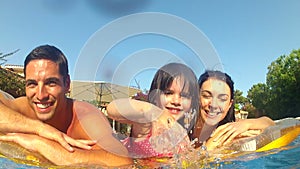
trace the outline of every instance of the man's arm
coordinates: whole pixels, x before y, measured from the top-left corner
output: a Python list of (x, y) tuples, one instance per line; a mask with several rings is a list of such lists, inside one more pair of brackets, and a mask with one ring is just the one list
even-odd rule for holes
[[(96, 164), (104, 166), (108, 166), (113, 167), (129, 165), (133, 164), (133, 162), (131, 158), (122, 156), (103, 150), (104, 149), (88, 150), (77, 149), (72, 153), (68, 152), (55, 142), (49, 140), (45, 140), (41, 142), (40, 141), (40, 146), (39, 153), (43, 154), (45, 157), (54, 163), (58, 165), (87, 164)], [(42, 148), (46, 146), (50, 146), (49, 147), (48, 149)], [(58, 156), (56, 155), (59, 154)]]
[(52, 127), (40, 121), (29, 118), (21, 114), (14, 110), (16, 107), (15, 103), (11, 99), (7, 99), (1, 92), (0, 95), (0, 132), (5, 133), (12, 132), (29, 133), (36, 134), (49, 139), (57, 141), (59, 143), (69, 151), (74, 151), (74, 149), (70, 145), (86, 149), (91, 149), (91, 147), (87, 145), (77, 141), (69, 137), (63, 133)]
[(97, 140), (97, 146), (94, 146), (93, 149), (96, 147), (103, 149), (113, 154), (117, 154), (123, 156), (127, 156), (128, 152), (126, 148), (118, 139), (114, 137), (114, 132), (106, 116), (96, 107), (86, 102), (74, 101), (74, 107), (78, 121), (74, 120), (73, 124), (68, 130), (68, 135), (74, 139)]
[(29, 150), (40, 153), (42, 155), (51, 162), (57, 165), (72, 165), (81, 164), (92, 165), (90, 164), (105, 166), (114, 167), (128, 165), (132, 164), (132, 160), (126, 156), (116, 155), (101, 149), (86, 150), (80, 149), (75, 148), (75, 151), (71, 153), (67, 151), (60, 145), (56, 142), (40, 137), (36, 135), (28, 134), (15, 133), (1, 136), (0, 135), (0, 140), (7, 141), (11, 141), (16, 143)]
[[(71, 125), (68, 130), (68, 135), (74, 139), (95, 140), (97, 141), (97, 144), (92, 147), (92, 150), (87, 150), (77, 149), (72, 153), (68, 152), (55, 142), (35, 135), (21, 134), (10, 134), (0, 137), (1, 140), (8, 141), (12, 141), (17, 143), (24, 147), (24, 148), (33, 150), (38, 152), (52, 162), (59, 165), (66, 165), (82, 163), (89, 164), (114, 165), (117, 166), (131, 164), (132, 160), (128, 157), (128, 153), (127, 149), (123, 146), (121, 142), (114, 137), (112, 129), (107, 119), (104, 115), (99, 109), (92, 105), (86, 102), (75, 101), (74, 104), (74, 108), (73, 108), (76, 113), (74, 117)], [(35, 140), (34, 142), (30, 142), (30, 140)]]

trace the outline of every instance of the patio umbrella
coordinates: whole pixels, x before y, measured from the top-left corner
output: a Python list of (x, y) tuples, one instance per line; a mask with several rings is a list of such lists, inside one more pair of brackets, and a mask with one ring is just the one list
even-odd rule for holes
[(99, 105), (97, 106), (104, 107), (110, 102), (115, 99), (124, 98), (128, 98), (133, 96), (137, 93), (142, 91), (141, 90), (133, 87), (122, 86), (120, 85), (109, 83), (110, 82), (97, 81), (91, 82), (93, 81), (72, 81), (71, 86), (71, 88), (70, 97), (78, 100), (82, 100), (91, 102), (96, 101)]
[[(106, 109), (106, 105), (115, 99), (124, 98), (128, 98), (133, 96), (142, 91), (141, 90), (133, 87), (131, 87), (123, 86), (106, 82), (98, 81), (73, 81), (72, 80), (71, 85), (70, 97), (74, 99), (96, 103), (97, 105), (103, 113), (107, 116)], [(113, 119), (112, 122), (113, 131), (116, 132), (116, 127), (118, 132), (119, 130), (120, 132), (120, 123), (116, 123)]]

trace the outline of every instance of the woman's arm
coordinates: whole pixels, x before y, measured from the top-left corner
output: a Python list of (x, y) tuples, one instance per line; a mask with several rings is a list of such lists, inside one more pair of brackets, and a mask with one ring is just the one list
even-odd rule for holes
[[(268, 117), (264, 116), (263, 117), (250, 119), (241, 119), (236, 122), (231, 122), (218, 127), (213, 133), (211, 136), (210, 141), (207, 142), (210, 143), (214, 145), (226, 145), (230, 143), (236, 138), (242, 136), (249, 136), (254, 134), (258, 134), (267, 127), (275, 125), (274, 121)], [(249, 132), (252, 130), (254, 132)], [(213, 147), (215, 146), (211, 146), (209, 147)]]
[(247, 127), (248, 125), (247, 130), (263, 130), (268, 127), (271, 126), (275, 125), (275, 122), (273, 120), (266, 116), (261, 116), (263, 117), (248, 119), (242, 119), (238, 120), (238, 122), (245, 123), (245, 124)]

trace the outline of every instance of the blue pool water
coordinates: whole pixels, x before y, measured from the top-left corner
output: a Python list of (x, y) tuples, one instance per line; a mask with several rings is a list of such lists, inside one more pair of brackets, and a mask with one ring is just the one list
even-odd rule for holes
[(225, 169), (253, 169), (260, 168), (271, 169), (275, 168), (277, 169), (281, 168), (286, 169), (291, 169), (289, 168), (295, 169), (300, 168), (300, 136), (298, 136), (298, 138), (291, 143), (291, 144), (287, 146), (282, 148), (269, 151), (268, 152), (254, 153), (242, 156), (226, 162), (222, 162), (220, 168)]
[[(273, 169), (273, 168), (280, 169), (278, 168), (288, 169), (292, 168), (293, 169), (300, 168), (300, 136), (298, 136), (291, 144), (285, 147), (278, 149), (273, 150), (266, 152), (256, 153), (252, 153), (223, 161), (217, 164), (219, 165), (213, 164), (209, 164), (206, 168), (227, 169), (254, 169), (258, 168)], [(30, 165), (20, 164), (16, 163), (8, 159), (4, 158), (0, 158), (0, 169), (39, 169), (42, 167), (28, 166)], [(164, 168), (170, 168), (168, 167), (161, 167)], [(98, 168), (97, 166), (92, 168)]]
[(15, 163), (8, 159), (4, 158), (0, 158), (0, 168), (3, 169), (29, 169), (40, 168), (38, 167), (34, 167), (26, 165), (20, 164)]
[(275, 168), (300, 168), (300, 164), (299, 159), (300, 161), (300, 154), (299, 156), (300, 150), (300, 146), (298, 145), (297, 147), (286, 150), (282, 150), (279, 152), (272, 152), (275, 154), (270, 154), (258, 155), (261, 157), (257, 157), (257, 155), (248, 155), (241, 157), (229, 164), (222, 164), (222, 168), (227, 169), (227, 168), (234, 169), (234, 168), (239, 169), (268, 168), (272, 169)]

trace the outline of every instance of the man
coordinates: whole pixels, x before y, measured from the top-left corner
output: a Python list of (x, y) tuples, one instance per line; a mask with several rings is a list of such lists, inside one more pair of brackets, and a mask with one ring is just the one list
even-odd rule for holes
[[(107, 118), (95, 107), (88, 103), (74, 100), (66, 97), (66, 93), (70, 90), (70, 79), (67, 60), (63, 53), (54, 46), (44, 45), (36, 48), (27, 56), (24, 62), (24, 71), (26, 83), (26, 97), (22, 97), (12, 100), (8, 100), (2, 101), (2, 105), (0, 111), (9, 111), (12, 115), (22, 114), (31, 119), (41, 121), (45, 124), (52, 126), (73, 139), (82, 140), (82, 144), (93, 144), (86, 140), (94, 140), (98, 143), (93, 146), (91, 150), (81, 149), (75, 148), (75, 152), (69, 152), (56, 142), (34, 134), (13, 133), (1, 136), (0, 140), (13, 141), (30, 150), (38, 152), (52, 162), (58, 165), (83, 164), (99, 164), (107, 166), (118, 166), (131, 164), (132, 160), (127, 157), (127, 150), (118, 140), (113, 137), (113, 133)], [(39, 135), (46, 135), (38, 131)]]
[[(75, 151), (74, 150), (70, 145), (74, 146), (87, 149), (88, 149), (92, 148), (86, 144), (92, 144), (90, 143), (92, 142), (85, 144), (80, 142), (73, 139), (65, 134), (61, 132), (49, 125), (38, 120), (32, 119), (25, 116), (7, 107), (7, 106), (11, 106), (14, 104), (12, 100), (10, 100), (14, 98), (10, 95), (0, 90), (0, 130), (1, 133), (14, 132), (30, 133), (34, 134), (56, 141), (61, 144), (64, 148), (71, 152)], [(34, 126), (36, 127), (31, 127)]]

